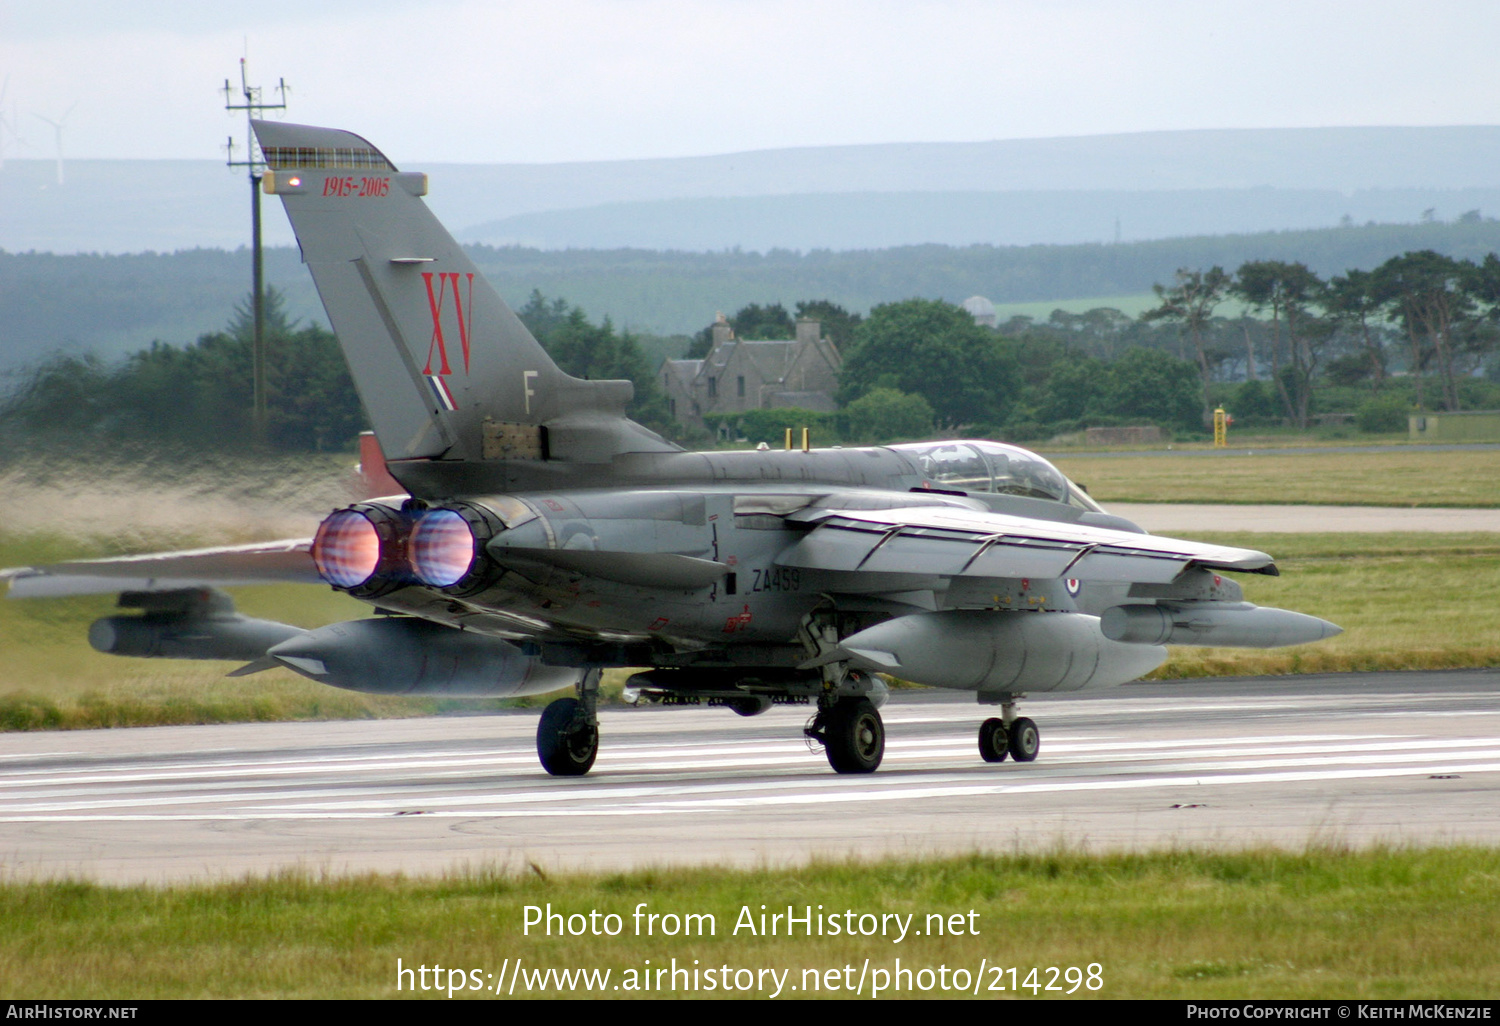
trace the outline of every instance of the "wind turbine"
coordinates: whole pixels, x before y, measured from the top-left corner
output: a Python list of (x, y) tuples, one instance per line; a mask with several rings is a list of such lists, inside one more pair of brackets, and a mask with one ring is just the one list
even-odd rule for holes
[(56, 152), (56, 171), (57, 185), (61, 187), (64, 183), (63, 156), (63, 129), (66, 119), (76, 107), (77, 101), (56, 121), (39, 114), (33, 115), (54, 127)]

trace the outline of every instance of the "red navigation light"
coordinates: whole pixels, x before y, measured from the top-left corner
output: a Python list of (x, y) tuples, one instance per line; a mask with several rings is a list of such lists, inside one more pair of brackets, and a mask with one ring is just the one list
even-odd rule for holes
[(436, 587), (446, 587), (457, 584), (469, 573), (475, 561), (478, 546), (472, 528), (463, 516), (453, 510), (433, 509), (421, 515), (411, 533), (408, 553), (412, 571), (423, 583)]
[(351, 508), (332, 513), (319, 527), (311, 548), (312, 559), (321, 577), (335, 587), (354, 588), (366, 583), (375, 573), (381, 557), (380, 536), (375, 524), (364, 514)]

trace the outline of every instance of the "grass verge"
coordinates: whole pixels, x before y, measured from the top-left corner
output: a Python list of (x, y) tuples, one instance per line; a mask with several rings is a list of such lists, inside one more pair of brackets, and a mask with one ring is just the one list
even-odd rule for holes
[(1276, 555), (1282, 576), (1237, 575), (1247, 599), (1259, 605), (1296, 610), (1324, 618), (1344, 627), (1344, 634), (1314, 644), (1278, 649), (1173, 648), (1168, 662), (1151, 676), (1161, 678), (1362, 671), (1469, 668), (1500, 665), (1500, 627), (1487, 611), (1500, 608), (1500, 535), (1484, 533), (1450, 534), (1435, 533), (1262, 535), (1201, 533), (1193, 536), (1205, 541), (1257, 549)]
[[(1313, 645), (1274, 650), (1177, 648), (1153, 679), (1351, 671), (1465, 668), (1500, 665), (1500, 626), (1482, 611), (1500, 608), (1500, 535), (1486, 534), (1411, 534), (1199, 534), (1201, 540), (1265, 550), (1278, 557), (1282, 577), (1240, 576), (1247, 598), (1258, 604), (1307, 612), (1340, 624), (1346, 633)], [(232, 664), (119, 658), (95, 653), (85, 642), (88, 623), (113, 608), (109, 596), (0, 603), (0, 644), (7, 656), (0, 668), (0, 729), (47, 729), (305, 719), (373, 718), (491, 709), (512, 703), (371, 696), (328, 688), (280, 670), (232, 680), (222, 677)], [(368, 615), (368, 607), (326, 589), (294, 586), (235, 589), (244, 612), (310, 626)], [(615, 696), (629, 671), (611, 671), (606, 678), (607, 695)]]
[(1191, 456), (1057, 457), (1054, 462), (1070, 479), (1084, 483), (1099, 502), (1163, 502), (1316, 504), (1422, 507), (1500, 507), (1500, 450), (1406, 451), (1394, 448), (1381, 452), (1288, 454), (1276, 451), (1246, 455), (1239, 451)]
[[(396, 990), (396, 967), (431, 966), (496, 975), (519, 958), (527, 970), (609, 969), (606, 996), (673, 996), (671, 988), (632, 991), (646, 966), (785, 971), (783, 996), (846, 996), (867, 958), (872, 970), (925, 969), (967, 970), (969, 992), (981, 963), (1018, 972), (981, 975), (983, 997), (1065, 997), (1023, 986), (1031, 966), (1039, 989), (1048, 983), (1047, 967), (1100, 965), (1100, 989), (1077, 988), (1075, 998), (1494, 998), (1500, 991), (1500, 948), (1484, 941), (1500, 928), (1500, 850), (1456, 847), (1427, 849), (1202, 852), (1096, 855), (1067, 850), (1044, 854), (813, 865), (786, 871), (651, 870), (622, 875), (524, 877), (478, 872), (429, 881), (387, 876), (321, 880), (297, 875), (196, 886), (114, 888), (76, 882), (0, 884), (0, 993), (53, 998), (447, 998), (446, 990)], [(908, 913), (921, 936), (763, 936), (733, 929), (747, 908), (758, 926), (762, 904), (768, 912), (822, 907), (822, 914)], [(621, 916), (619, 936), (523, 934), (524, 907), (550, 904), (554, 912)], [(713, 936), (636, 936), (631, 913), (643, 903), (646, 912), (713, 915)], [(513, 996), (558, 996), (556, 988), (534, 989), (524, 978)], [(963, 931), (939, 936), (927, 929), (937, 914)], [(724, 990), (679, 991), (676, 996), (725, 996)], [(769, 996), (766, 986), (728, 996)], [(957, 996), (934, 987), (926, 995)]]

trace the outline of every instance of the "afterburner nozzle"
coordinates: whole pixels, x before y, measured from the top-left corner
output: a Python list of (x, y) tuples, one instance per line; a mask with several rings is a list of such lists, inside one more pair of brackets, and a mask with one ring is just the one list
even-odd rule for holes
[(333, 587), (366, 597), (378, 594), (397, 586), (406, 575), (405, 557), (407, 518), (399, 511), (377, 503), (361, 503), (331, 513), (320, 525), (311, 546), (311, 556), (319, 575)]
[(464, 502), (428, 509), (418, 515), (410, 534), (408, 557), (411, 573), (423, 584), (444, 589), (451, 594), (464, 595), (482, 588), (491, 581), (493, 566), (484, 554), (486, 543), (505, 528), (503, 523), (494, 513), (475, 503)]

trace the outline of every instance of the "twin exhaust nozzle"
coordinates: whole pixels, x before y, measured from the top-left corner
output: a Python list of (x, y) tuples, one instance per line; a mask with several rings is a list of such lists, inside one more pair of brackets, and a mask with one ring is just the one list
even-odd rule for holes
[(398, 510), (380, 503), (366, 502), (335, 511), (320, 524), (310, 550), (318, 574), (333, 587), (360, 597), (371, 597), (415, 583), (464, 594), (487, 583), (491, 568), (483, 547), (503, 526), (482, 508), (466, 502), (443, 507), (424, 508), (408, 503)]

